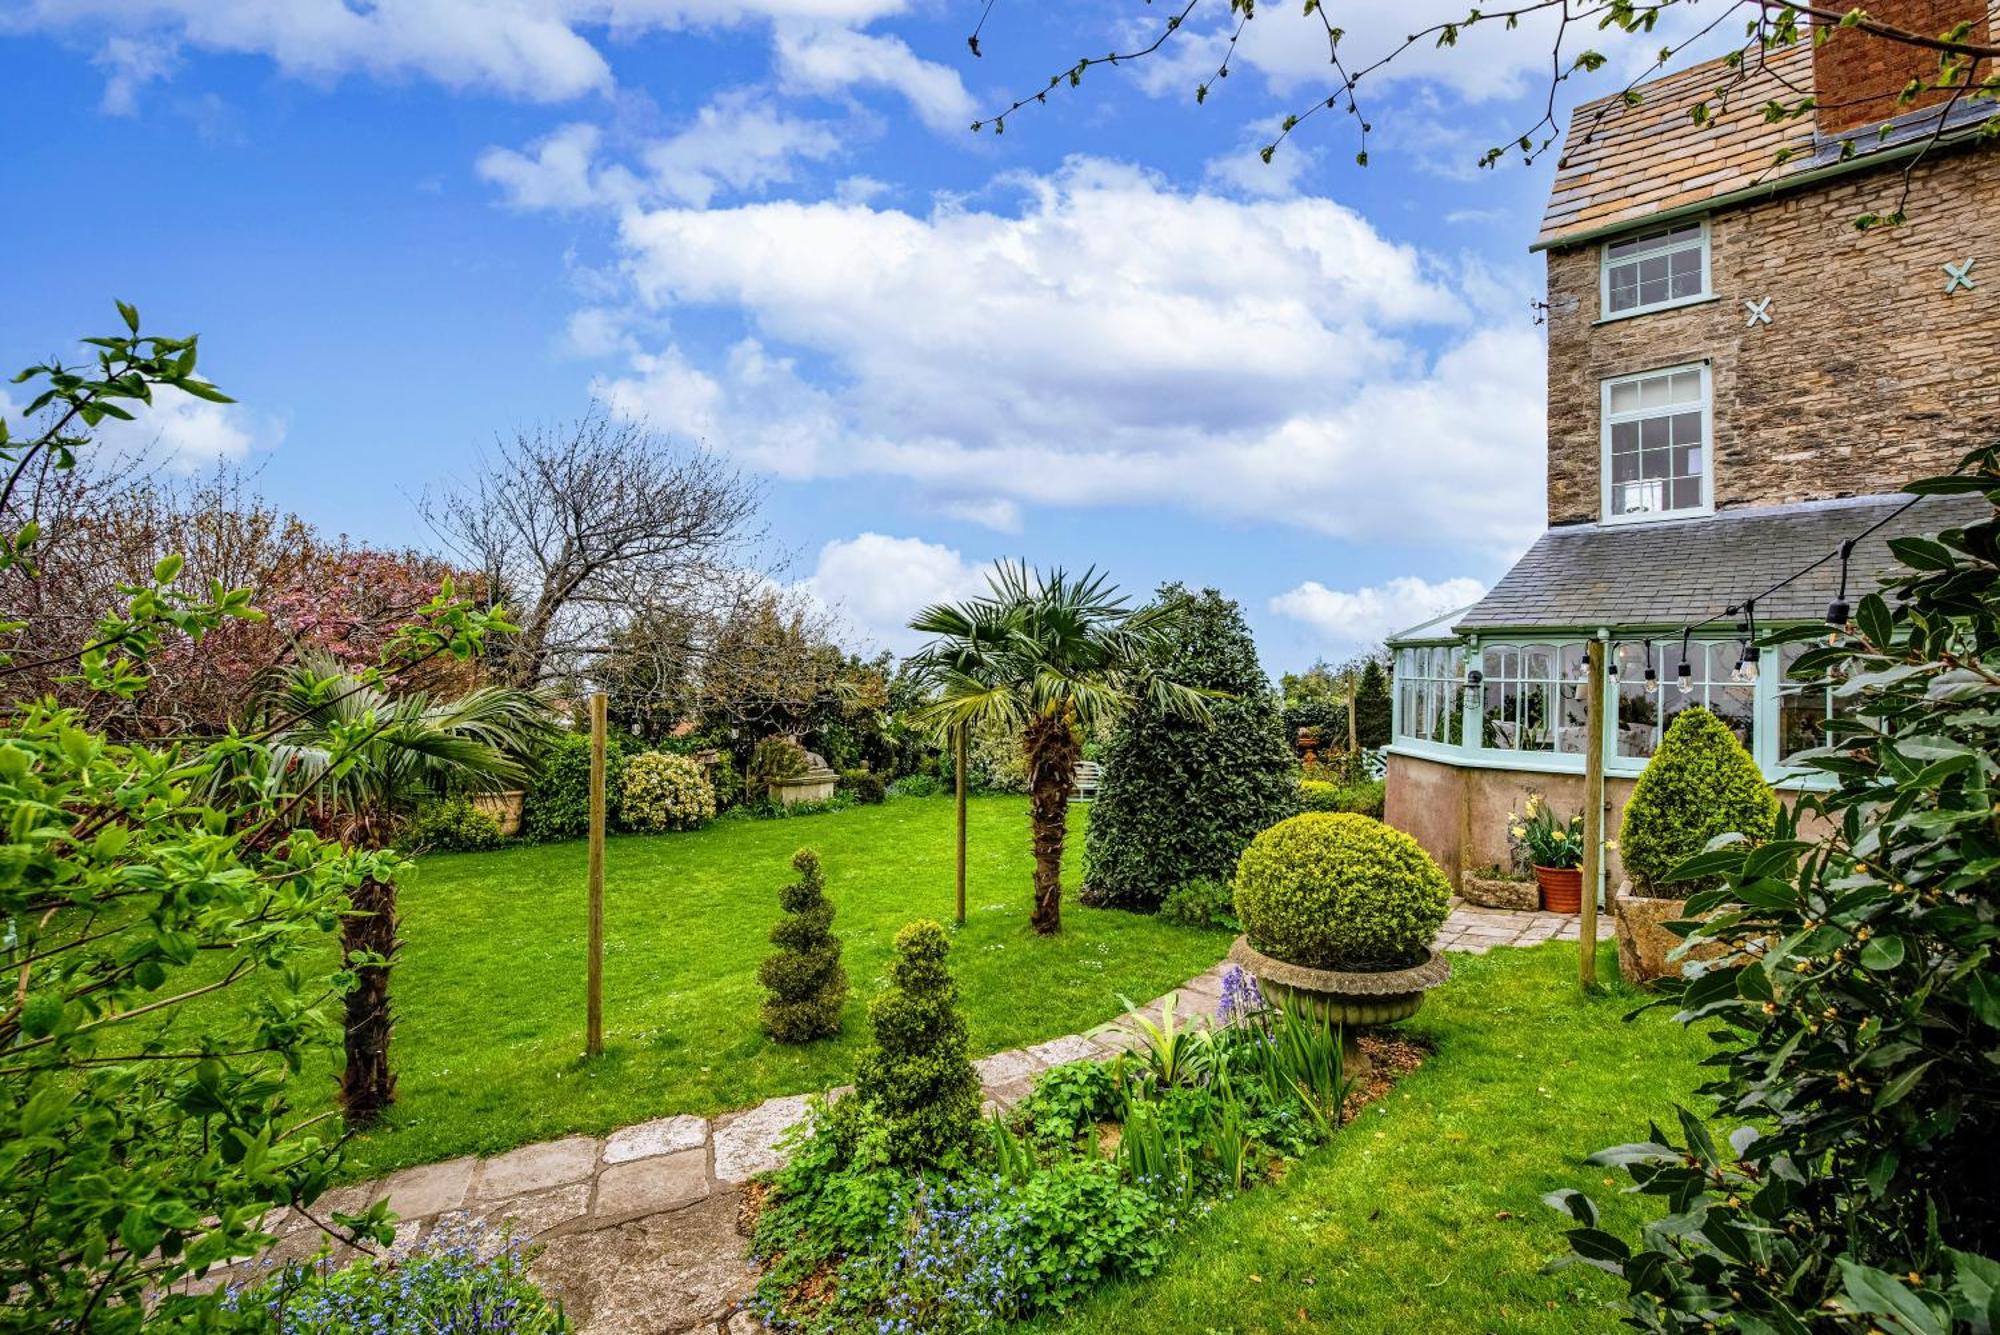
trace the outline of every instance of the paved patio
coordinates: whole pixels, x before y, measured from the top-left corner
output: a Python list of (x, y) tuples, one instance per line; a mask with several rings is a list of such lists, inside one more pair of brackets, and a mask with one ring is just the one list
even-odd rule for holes
[[(386, 1197), (403, 1221), (398, 1246), (465, 1218), (510, 1225), (541, 1248), (533, 1272), (546, 1289), (560, 1296), (580, 1335), (676, 1335), (697, 1330), (743, 1335), (762, 1329), (742, 1307), (757, 1276), (737, 1223), (743, 1187), (753, 1176), (778, 1166), (777, 1141), (806, 1114), (806, 1095), (773, 1098), (753, 1108), (711, 1118), (668, 1116), (599, 1137), (579, 1135), (523, 1147), (491, 1158), (466, 1157), (423, 1166), (331, 1193), (313, 1208), (319, 1219)], [(1027, 1094), (1037, 1073), (1064, 1062), (1109, 1056), (1137, 1042), (1118, 1019), (1097, 1028), (986, 1057), (976, 1063), (989, 1106), (1006, 1106)], [(1456, 902), (1438, 940), (1442, 949), (1470, 953), (1579, 937), (1574, 916), (1484, 909)], [(1177, 1017), (1215, 1016), (1227, 964), (1219, 964), (1140, 1010), (1155, 1022), (1172, 995)], [(281, 1237), (270, 1260), (309, 1256), (323, 1243), (319, 1226), (296, 1212), (285, 1212), (271, 1229)]]

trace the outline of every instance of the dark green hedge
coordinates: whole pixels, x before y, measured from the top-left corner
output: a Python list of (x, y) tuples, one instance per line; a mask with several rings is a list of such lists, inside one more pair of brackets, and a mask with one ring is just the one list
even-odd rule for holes
[(1151, 666), (1172, 679), (1226, 692), (1231, 698), (1213, 702), (1214, 726), (1168, 717), (1142, 703), (1120, 723), (1103, 755), (1103, 779), (1091, 811), (1086, 846), (1084, 901), (1090, 904), (1152, 909), (1176, 886), (1201, 878), (1228, 880), (1243, 849), (1257, 832), (1300, 810), (1295, 759), (1283, 731), (1279, 702), (1258, 661), (1252, 638), (1237, 603), (1210, 589), (1195, 595), (1177, 583), (1161, 587), (1159, 599), (1184, 603), (1185, 612), (1167, 647)]

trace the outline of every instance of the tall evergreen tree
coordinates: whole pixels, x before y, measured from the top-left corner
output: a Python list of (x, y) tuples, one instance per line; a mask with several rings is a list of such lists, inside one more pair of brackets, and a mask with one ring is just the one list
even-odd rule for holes
[(1298, 810), (1295, 758), (1284, 732), (1280, 703), (1261, 667), (1239, 604), (1210, 588), (1196, 594), (1175, 582), (1161, 587), (1155, 602), (1178, 609), (1169, 631), (1150, 654), (1148, 667), (1170, 679), (1223, 694), (1211, 702), (1212, 725), (1169, 713), (1142, 695), (1120, 721), (1103, 757), (1104, 772), (1087, 832), (1084, 900), (1093, 904), (1152, 909), (1170, 889), (1197, 878), (1227, 879), (1252, 836)]
[(1392, 701), (1388, 677), (1380, 658), (1371, 656), (1364, 667), (1357, 687), (1355, 711), (1358, 745), (1366, 749), (1376, 749), (1387, 745), (1390, 741), (1392, 722)]

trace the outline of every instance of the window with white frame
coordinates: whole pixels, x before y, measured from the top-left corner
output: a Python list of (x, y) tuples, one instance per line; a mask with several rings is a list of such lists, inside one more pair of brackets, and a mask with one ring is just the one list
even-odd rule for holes
[(1582, 754), (1587, 734), (1585, 647), (1581, 642), (1484, 645), (1481, 649), (1482, 692), (1480, 742), (1486, 749)]
[(1830, 721), (1840, 713), (1832, 682), (1795, 680), (1791, 674), (1796, 661), (1811, 645), (1794, 643), (1781, 646), (1778, 655), (1780, 671), (1778, 687), (1777, 758), (1780, 764), (1790, 765), (1799, 753), (1831, 744)]
[(1709, 295), (1708, 229), (1704, 223), (1696, 220), (1607, 243), (1603, 248), (1601, 270), (1601, 315), (1605, 318), (1632, 315), (1704, 298)]
[(1711, 479), (1709, 467), (1710, 401), (1708, 369), (1697, 365), (1608, 379), (1602, 384), (1604, 511), (1607, 520), (1637, 520), (1705, 512), (1711, 504)]
[(1743, 649), (1738, 641), (1692, 642), (1686, 649), (1687, 674), (1684, 691), (1679, 671), (1683, 652), (1679, 642), (1656, 642), (1651, 651), (1656, 680), (1647, 683), (1648, 647), (1644, 642), (1619, 644), (1613, 659), (1617, 672), (1616, 756), (1641, 760), (1654, 754), (1663, 732), (1683, 709), (1704, 706), (1728, 725), (1746, 748), (1755, 751), (1756, 684), (1736, 673)]
[(1461, 706), (1464, 666), (1463, 646), (1424, 646), (1400, 649), (1396, 669), (1399, 738), (1457, 746), (1463, 740), (1463, 710)]

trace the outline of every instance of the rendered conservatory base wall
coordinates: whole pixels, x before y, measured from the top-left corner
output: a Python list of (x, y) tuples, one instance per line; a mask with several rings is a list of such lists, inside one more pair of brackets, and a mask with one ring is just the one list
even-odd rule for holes
[[(1582, 811), (1584, 784), (1583, 775), (1466, 767), (1393, 752), (1387, 756), (1385, 822), (1412, 835), (1434, 858), (1456, 887), (1465, 871), (1509, 864), (1508, 816), (1521, 811), (1529, 792), (1540, 792), (1563, 816)], [(1606, 833), (1614, 838), (1635, 781), (1630, 778), (1606, 776)], [(1624, 875), (1615, 851), (1607, 852), (1607, 879), (1614, 888)]]

